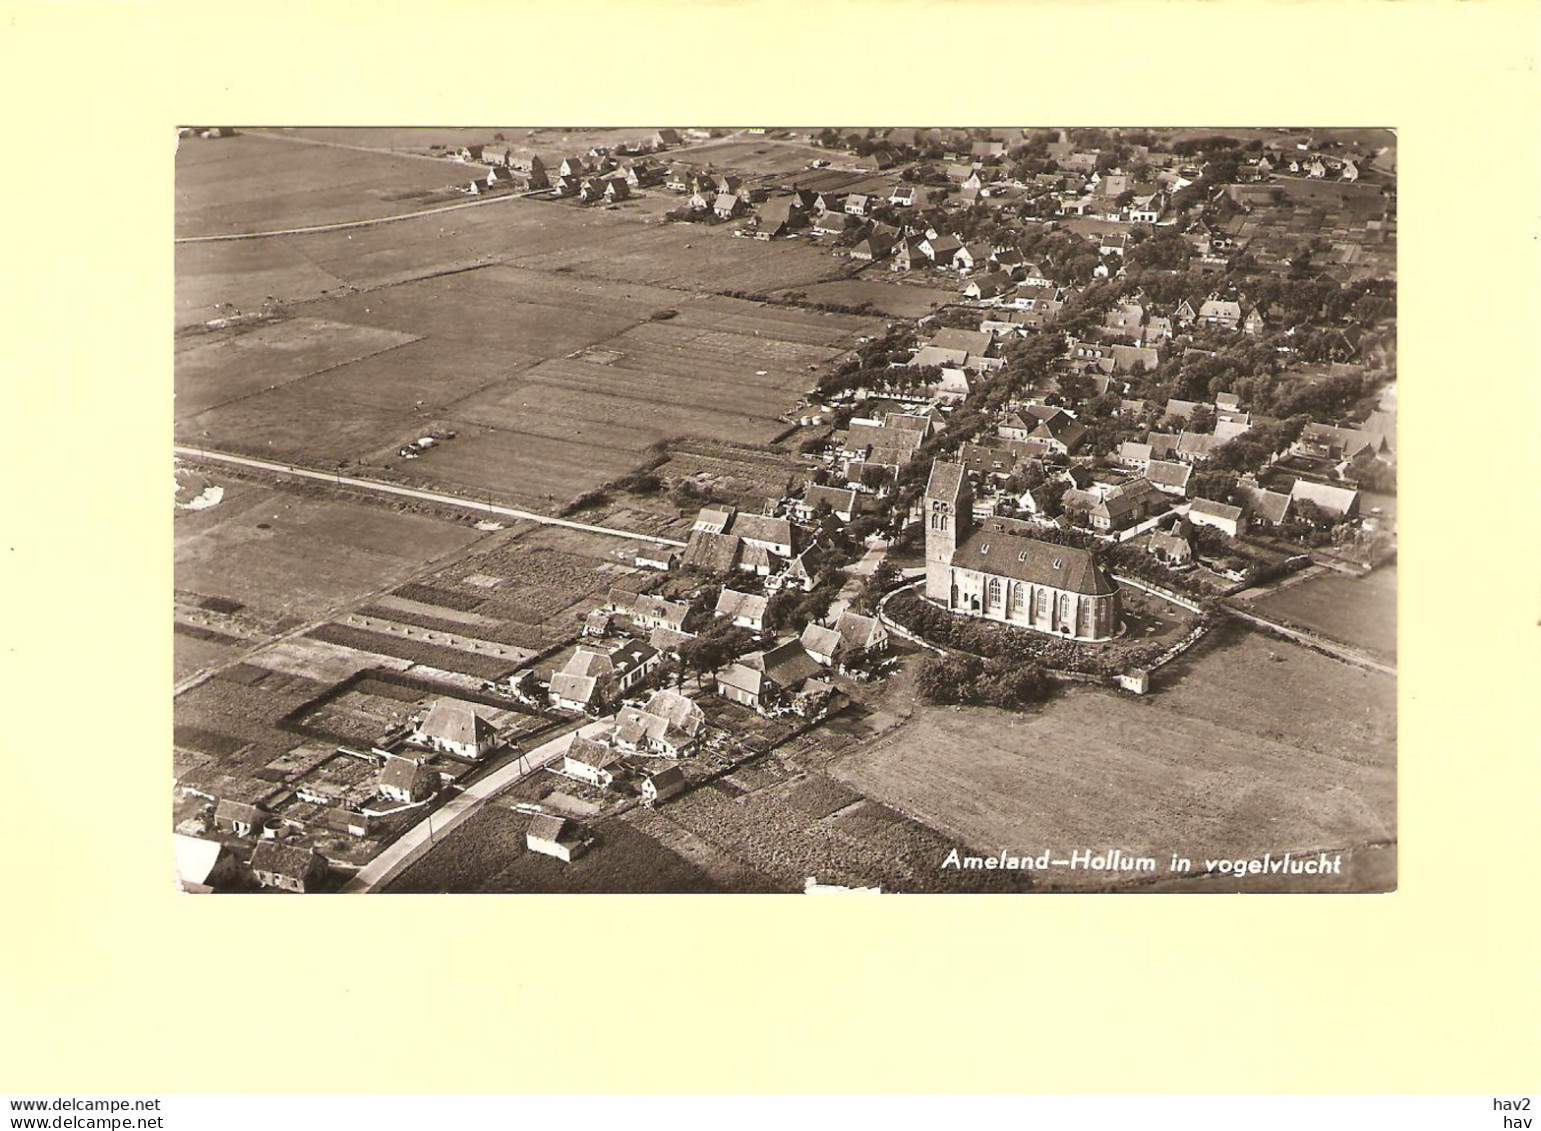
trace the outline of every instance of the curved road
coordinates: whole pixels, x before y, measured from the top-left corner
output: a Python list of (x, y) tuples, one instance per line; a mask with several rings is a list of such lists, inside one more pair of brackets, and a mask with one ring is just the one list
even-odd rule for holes
[(487, 801), (512, 784), (539, 771), (566, 752), (576, 735), (594, 737), (612, 723), (612, 718), (576, 725), (471, 785), (436, 810), (429, 810), (424, 819), (401, 835), (347, 881), (340, 891), (349, 894), (362, 894), (379, 890), (436, 845), (437, 838), (459, 826)]
[(594, 525), (523, 510), (495, 505), (446, 494), (405, 487), (393, 484), (205, 449), (175, 446), (174, 454), (189, 459), (228, 463), (274, 473), (311, 479), (327, 483), (410, 498), (591, 533), (681, 548), (687, 544), (675, 539)]

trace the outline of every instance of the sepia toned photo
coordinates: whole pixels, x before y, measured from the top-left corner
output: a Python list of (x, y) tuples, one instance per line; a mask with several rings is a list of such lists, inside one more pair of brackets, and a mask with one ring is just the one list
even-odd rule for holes
[(175, 150), (173, 835), (178, 886), (195, 893), (1346, 893), (1396, 890), (1397, 136), (1385, 127), (297, 127), (183, 126)]

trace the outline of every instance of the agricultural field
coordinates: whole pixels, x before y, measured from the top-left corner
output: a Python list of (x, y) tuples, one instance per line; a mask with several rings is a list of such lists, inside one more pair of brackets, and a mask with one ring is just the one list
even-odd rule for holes
[(1393, 564), (1357, 578), (1330, 571), (1296, 584), (1286, 586), (1254, 602), (1253, 606), (1260, 615), (1277, 618), (1286, 623), (1314, 631), (1333, 640), (1367, 649), (1382, 657), (1394, 660), (1396, 653), (1396, 569)]
[(451, 163), (329, 145), (308, 143), (257, 134), (245, 134), (225, 139), (180, 139), (176, 156), (176, 235), (182, 238), (285, 229), (391, 216), (467, 198), (461, 194), (445, 192), (450, 186), (467, 184), (477, 172)]
[[(307, 466), (362, 465), (407, 484), (493, 497), (535, 509), (552, 509), (645, 461), (649, 446), (678, 435), (765, 443), (785, 429), (783, 415), (828, 366), (879, 325), (873, 319), (786, 308), (653, 286), (496, 266), (313, 302), (308, 316), (263, 324), (247, 331), (184, 336), (177, 353), (178, 437), (184, 443), (281, 459)], [(434, 431), (454, 431), (457, 437), (409, 464), (395, 457), (401, 444)]]
[[(1193, 858), (1341, 849), (1396, 840), (1394, 680), (1232, 627), (1162, 671), (1154, 695), (1138, 699), (1100, 688), (1071, 687), (1037, 711), (1015, 713), (983, 708), (930, 708), (907, 702), (901, 677), (885, 693), (899, 711), (914, 709), (908, 721), (860, 750), (833, 759), (828, 771), (858, 790), (982, 852), (1120, 848), (1165, 859), (1174, 852)], [(1104, 886), (1110, 881), (1097, 873), (1057, 870), (1044, 880), (1059, 887)]]
[(302, 738), (283, 729), (282, 723), (290, 714), (325, 690), (323, 683), (249, 664), (242, 664), (219, 673), (178, 696), (175, 702), (174, 741), (178, 747), (210, 756), (215, 761), (206, 769), (237, 779), (282, 780), (273, 774), (263, 775), (268, 764), (302, 743)]
[(602, 823), (596, 847), (571, 865), (527, 850), (524, 840), (530, 817), (496, 806), (484, 807), (384, 889), (393, 893), (616, 893), (701, 893), (747, 890), (743, 887), (725, 888), (704, 868), (692, 863), (618, 819)]
[(219, 598), (234, 603), (229, 614), (273, 630), (320, 617), (371, 592), (398, 585), (428, 561), (471, 545), (480, 536), (470, 524), (403, 512), (390, 507), (221, 477), (211, 473), (225, 488), (219, 504), (197, 511), (178, 511), (174, 526), (175, 586), (185, 600)]
[[(530, 818), (501, 806), (486, 807), (387, 887), (391, 892), (801, 892), (806, 880), (903, 892), (1028, 890), (1032, 883), (1020, 874), (944, 874), (936, 867), (953, 845), (941, 835), (821, 773), (807, 773), (764, 755), (653, 810), (634, 808), (590, 821), (586, 827), (596, 842), (587, 855), (569, 865), (526, 851), (523, 837)], [(538, 793), (553, 807), (546, 782), (527, 782), (521, 796)]]

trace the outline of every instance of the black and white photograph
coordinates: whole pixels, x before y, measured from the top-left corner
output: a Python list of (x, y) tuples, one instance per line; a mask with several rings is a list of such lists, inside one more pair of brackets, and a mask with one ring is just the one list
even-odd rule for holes
[(175, 141), (173, 842), (177, 886), (189, 893), (1339, 894), (1397, 890), (1397, 133), (1374, 126), (289, 126), (183, 125)]

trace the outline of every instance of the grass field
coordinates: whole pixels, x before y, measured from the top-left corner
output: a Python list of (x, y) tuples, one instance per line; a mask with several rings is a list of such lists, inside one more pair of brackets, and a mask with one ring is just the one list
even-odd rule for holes
[[(864, 792), (983, 852), (1121, 848), (1165, 860), (1174, 852), (1193, 859), (1348, 847), (1395, 839), (1395, 698), (1393, 681), (1258, 635), (1236, 632), (1165, 670), (1159, 693), (1141, 700), (1100, 689), (1074, 688), (1033, 713), (917, 707), (909, 723), (857, 753), (836, 759), (830, 771)], [(1065, 887), (1109, 882), (1097, 873), (1055, 870), (1045, 879)]]
[(175, 524), (175, 588), (206, 597), (228, 597), (260, 614), (304, 621), (324, 614), (371, 591), (395, 585), (432, 558), (466, 546), (479, 536), (470, 525), (399, 512), (390, 508), (229, 481), (222, 503), (203, 511), (179, 512)]
[(962, 285), (956, 290), (886, 281), (887, 266), (879, 261), (853, 278), (813, 284), (804, 288), (795, 288), (791, 293), (799, 294), (806, 301), (832, 303), (850, 306), (866, 303), (883, 313), (902, 318), (918, 318), (930, 313), (933, 307), (958, 301), (961, 296)]
[(679, 155), (679, 160), (698, 166), (711, 165), (719, 169), (731, 169), (747, 177), (804, 170), (812, 162), (818, 160), (828, 161), (831, 157), (830, 150), (789, 142), (750, 138), (746, 140), (725, 140), (696, 146)]
[(444, 193), (449, 186), (466, 184), (478, 173), (473, 168), (401, 156), (245, 134), (220, 140), (182, 139), (176, 154), (176, 233), (178, 237), (217, 235), (310, 226), (395, 215), (466, 197)]
[(1316, 631), (1334, 640), (1368, 649), (1389, 659), (1396, 656), (1396, 567), (1389, 565), (1357, 579), (1330, 571), (1300, 583), (1286, 587), (1255, 602), (1254, 606), (1261, 615), (1278, 617), (1291, 624)]
[[(309, 303), (309, 315), (248, 330), (183, 337), (177, 354), (178, 436), (183, 442), (317, 466), (360, 463), (404, 483), (494, 496), (536, 509), (551, 509), (644, 461), (647, 447), (678, 435), (763, 444), (786, 427), (780, 418), (835, 360), (879, 324), (875, 320), (563, 273), (494, 266)], [(436, 428), (455, 430), (458, 438), (408, 464), (395, 458), (401, 444)]]

